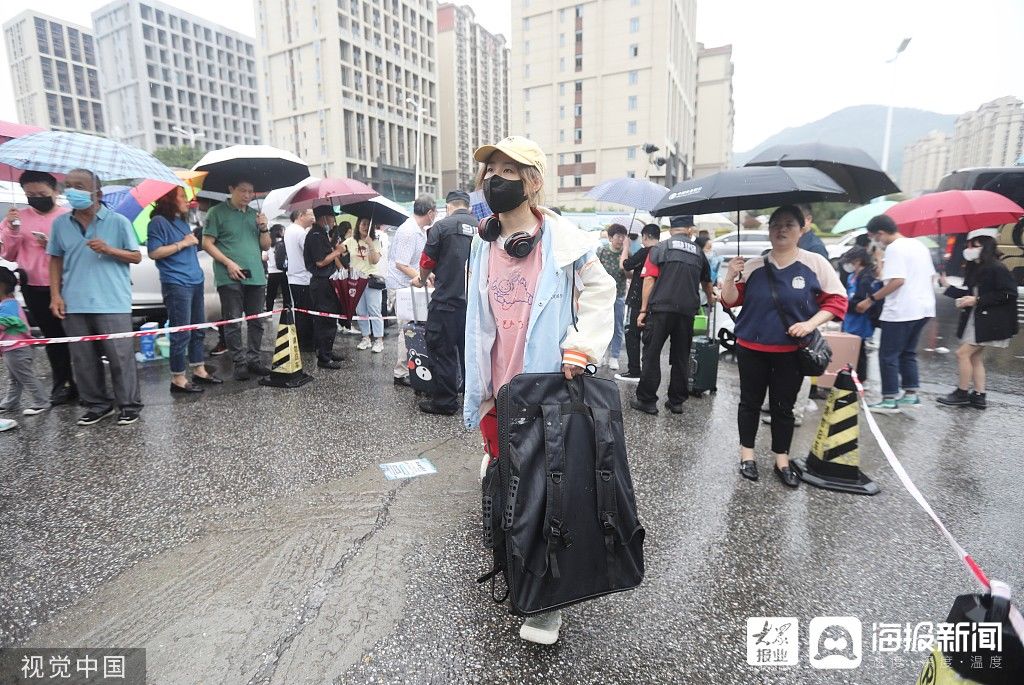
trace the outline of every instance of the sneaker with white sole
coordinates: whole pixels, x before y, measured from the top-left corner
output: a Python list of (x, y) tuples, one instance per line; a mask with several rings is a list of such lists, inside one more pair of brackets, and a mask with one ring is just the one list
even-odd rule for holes
[(640, 375), (633, 375), (628, 372), (623, 374), (615, 374), (614, 378), (620, 381), (634, 383), (639, 383), (640, 379)]
[(365, 350), (370, 349), (371, 345), (372, 345), (371, 340), (367, 337), (363, 337), (359, 344), (356, 347), (357, 350)]
[(869, 410), (875, 413), (892, 414), (901, 413), (901, 409), (894, 398), (885, 398), (868, 406)]
[(16, 420), (3, 418), (0, 421), (0, 432), (11, 430), (18, 427), (19, 424)]
[(921, 400), (917, 393), (904, 393), (904, 395), (897, 399), (896, 403), (899, 408), (919, 408), (921, 405)]
[(613, 371), (619, 370), (619, 361), (616, 357), (611, 357), (608, 361), (608, 368)]
[(521, 639), (539, 644), (548, 645), (554, 644), (558, 640), (562, 619), (560, 610), (552, 611), (527, 617), (520, 630)]
[(373, 342), (371, 349), (371, 353), (383, 353), (383, 341), (380, 339), (378, 339)]
[(46, 406), (39, 407), (30, 407), (23, 410), (22, 413), (25, 416), (32, 416), (40, 414), (46, 411), (50, 407)]

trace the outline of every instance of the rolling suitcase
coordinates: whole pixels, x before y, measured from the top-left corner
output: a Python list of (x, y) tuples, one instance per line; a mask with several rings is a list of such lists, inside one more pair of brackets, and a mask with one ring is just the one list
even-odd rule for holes
[[(492, 581), (491, 594), (498, 603), (510, 598), (511, 612), (520, 616), (541, 613), (638, 586), (644, 575), (643, 546), (645, 532), (638, 519), (634, 493), (626, 455), (619, 390), (613, 381), (587, 376), (567, 381), (561, 373), (519, 374), (499, 390), (497, 399), (499, 458), (488, 466), (483, 485), (484, 543), (493, 550), (493, 569), (478, 582)], [(495, 596), (495, 576), (502, 574), (508, 591), (502, 596)]]
[[(417, 300), (415, 290), (410, 286), (412, 293), (411, 301), (415, 320), (404, 323), (402, 333), (407, 352), (407, 365), (409, 369), (409, 380), (414, 391), (418, 394), (431, 394), (433, 390), (433, 375), (426, 343), (426, 312), (421, 316), (416, 304)], [(428, 294), (424, 292), (424, 300)]]
[(688, 377), (688, 385), (691, 396), (700, 396), (707, 392), (713, 393), (717, 391), (717, 379), (719, 363), (719, 340), (713, 333), (715, 329), (714, 322), (716, 306), (710, 310), (710, 325), (707, 329), (708, 334), (695, 336), (692, 341), (690, 352), (690, 361)]

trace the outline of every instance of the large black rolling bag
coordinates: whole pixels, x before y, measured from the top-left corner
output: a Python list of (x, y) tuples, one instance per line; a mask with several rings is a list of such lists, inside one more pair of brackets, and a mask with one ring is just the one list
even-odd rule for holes
[[(531, 615), (637, 587), (644, 576), (643, 547), (645, 532), (638, 519), (632, 483), (626, 456), (619, 391), (614, 382), (589, 376), (567, 381), (561, 373), (517, 375), (499, 391), (497, 399), (500, 458), (488, 467), (483, 484), (484, 542), (493, 549), (494, 568), (479, 581), (491, 580), (492, 597), (500, 603), (508, 596), (514, 614)], [(494, 579), (503, 574), (508, 593), (496, 597)]]

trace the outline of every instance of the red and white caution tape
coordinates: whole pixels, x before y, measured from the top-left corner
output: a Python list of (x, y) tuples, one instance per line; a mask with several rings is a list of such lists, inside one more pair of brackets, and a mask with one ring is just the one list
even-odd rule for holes
[[(997, 580), (990, 580), (981, 568), (947, 528), (913, 482), (875, 421), (866, 399), (864, 389), (854, 369), (849, 369), (863, 406), (866, 422), (878, 445), (893, 470), (904, 487), (928, 515), (953, 549), (970, 574), (977, 582), (983, 590), (1009, 598), (1009, 586)], [(1020, 639), (1024, 641), (1024, 618), (1016, 607), (1011, 604), (1009, 619)]]
[(361, 316), (350, 316), (341, 314), (337, 314), (306, 309), (293, 306), (292, 311), (322, 317), (348, 321), (373, 321), (398, 320), (397, 316), (381, 316), (377, 317)]
[(209, 322), (156, 329), (81, 336), (70, 336), (55, 338), (35, 338), (15, 340), (0, 341), (0, 350), (9, 350), (21, 347), (55, 344), (83, 342), (91, 342), (115, 339), (145, 337), (221, 327), (220, 326), (273, 316), (287, 309), (275, 309), (263, 313), (214, 322)]

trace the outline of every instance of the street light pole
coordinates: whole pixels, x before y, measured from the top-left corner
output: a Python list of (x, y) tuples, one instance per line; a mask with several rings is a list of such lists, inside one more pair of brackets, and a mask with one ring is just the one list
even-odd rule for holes
[(195, 148), (195, 143), (197, 139), (203, 138), (206, 136), (200, 130), (196, 129), (186, 128), (178, 126), (174, 126), (172, 129), (173, 131), (189, 138), (190, 142), (190, 147)]
[(405, 101), (417, 109), (417, 129), (416, 150), (414, 199), (419, 196), (420, 184), (420, 177), (422, 137), (422, 121), (423, 109), (417, 99), (409, 97)]
[[(887, 113), (882, 156), (882, 170), (887, 173), (890, 152), (891, 138), (891, 133), (893, 114), (893, 107), (891, 98), (887, 109)], [(908, 46), (912, 38), (908, 37), (903, 39), (896, 52), (891, 58), (886, 61), (887, 64), (894, 64), (898, 57)]]

